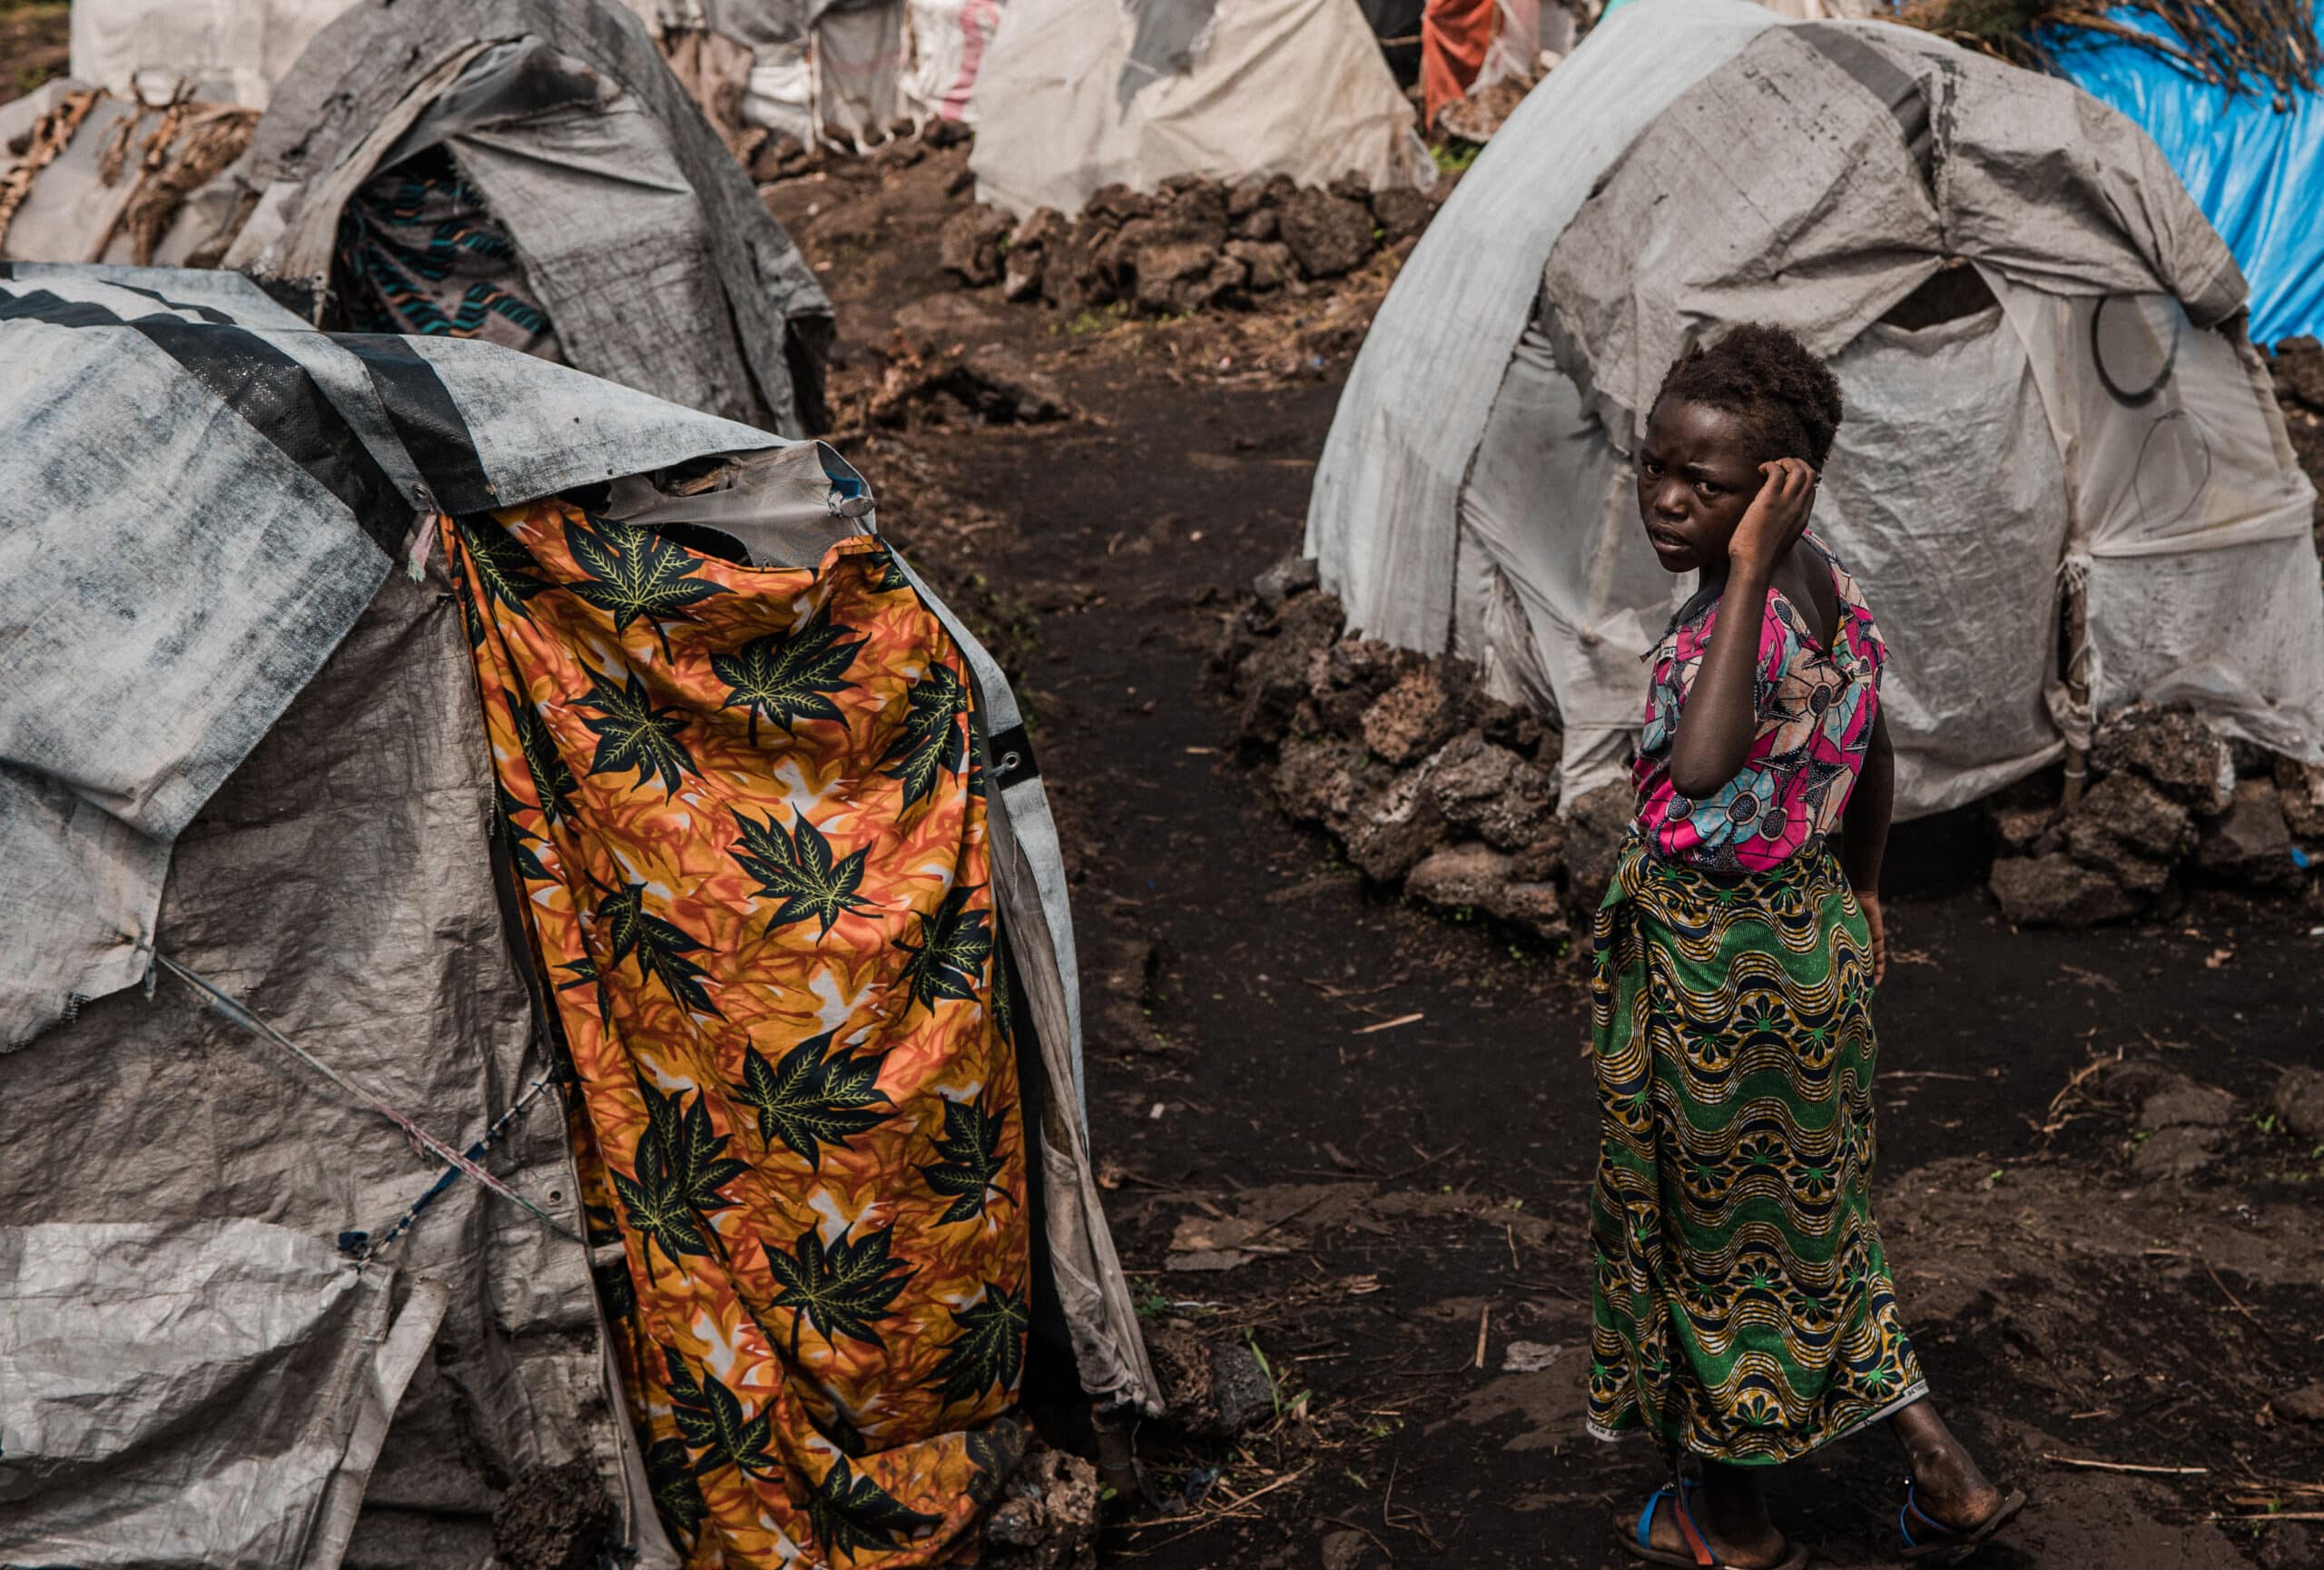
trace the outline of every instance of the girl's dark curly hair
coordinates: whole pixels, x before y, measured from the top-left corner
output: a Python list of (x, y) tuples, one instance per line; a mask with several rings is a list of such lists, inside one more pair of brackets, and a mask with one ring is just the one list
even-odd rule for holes
[(1839, 384), (1831, 371), (1787, 329), (1758, 323), (1745, 323), (1732, 328), (1709, 346), (1695, 345), (1671, 365), (1656, 396), (1656, 404), (1673, 397), (1726, 410), (1749, 420), (1761, 436), (1764, 459), (1798, 458), (1821, 470), (1844, 415)]

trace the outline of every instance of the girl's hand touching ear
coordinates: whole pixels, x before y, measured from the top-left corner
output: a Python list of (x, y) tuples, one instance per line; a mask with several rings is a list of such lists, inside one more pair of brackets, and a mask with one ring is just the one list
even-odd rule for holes
[(1810, 516), (1818, 477), (1816, 470), (1801, 459), (1787, 458), (1759, 465), (1765, 479), (1736, 530), (1729, 546), (1729, 557), (1737, 566), (1766, 572), (1772, 568), (1801, 537)]

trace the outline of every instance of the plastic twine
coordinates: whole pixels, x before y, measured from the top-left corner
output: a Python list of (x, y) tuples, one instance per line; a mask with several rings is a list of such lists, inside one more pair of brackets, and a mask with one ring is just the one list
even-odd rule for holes
[(248, 1031), (278, 1045), (373, 1111), (395, 1123), (420, 1146), (440, 1158), (446, 1164), (527, 1210), (555, 1231), (577, 1240), (578, 1236), (565, 1223), (484, 1170), (477, 1161), (434, 1136), (379, 1095), (360, 1086), (312, 1054), (210, 981), (156, 950), (153, 955), (155, 964), (203, 992), (214, 1011)]

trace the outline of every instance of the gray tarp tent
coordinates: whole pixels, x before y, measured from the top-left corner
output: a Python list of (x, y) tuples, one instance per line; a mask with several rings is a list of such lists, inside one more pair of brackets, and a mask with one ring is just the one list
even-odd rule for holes
[[(1740, 0), (1640, 0), (1612, 15), (1521, 105), (1442, 209), (1379, 311), (1342, 399), (1312, 493), (1306, 547), (1358, 630), (1404, 647), (1476, 659), (1502, 696), (1526, 696), (1564, 722), (1566, 800), (1617, 776), (1643, 709), (1645, 653), (1690, 586), (1659, 570), (1638, 528), (1629, 456), (1663, 369), (1687, 345), (1741, 319), (1780, 321), (1831, 360), (1849, 405), (1814, 522), (1864, 583), (1895, 656), (1886, 687), (1900, 762), (1900, 811), (1921, 814), (1968, 802), (2053, 759), (2102, 713), (2140, 698), (2188, 701), (2219, 726), (2307, 762), (2324, 758), (2324, 596), (2309, 528), (2313, 491), (2294, 463), (2265, 370), (2241, 331), (2243, 279), (2145, 133), (2076, 89), (1886, 23), (1787, 22)], [(2061, 584), (2085, 597), (2088, 634), (2068, 673), (2057, 658)]]
[(668, 68), (639, 18), (611, 0), (359, 0), (317, 35), (277, 88), (251, 148), (247, 178), (261, 195), (225, 262), (324, 311), (342, 209), (373, 174), (422, 150), (443, 147), (510, 235), (533, 296), (547, 309), (567, 359), (584, 370), (687, 406), (794, 436), (822, 426), (822, 366), (832, 335), (831, 306), (813, 273)]
[[(569, 1152), (521, 967), (504, 943), (487, 851), (494, 797), (464, 632), (438, 558), (411, 564), (421, 514), (478, 510), (614, 478), (722, 459), (723, 484), (661, 511), (710, 518), (784, 566), (872, 526), (860, 482), (827, 447), (777, 439), (487, 343), (318, 333), (233, 273), (0, 265), (0, 626), (15, 629), (0, 713), (0, 1554), (9, 1564), (161, 1567), (437, 1566), (480, 1563), (501, 1489), (560, 1466), (603, 1482), (641, 1566), (676, 1564), (656, 1526), (600, 1333), (586, 1246), (461, 1177), (389, 1249), (352, 1257), (448, 1171), (364, 1103), (371, 1094), (458, 1147), (499, 1130), (488, 1163), (501, 1180), (578, 1232)], [(1091, 1178), (1078, 1092), (1078, 1021), (1069, 914), (1042, 785), (1031, 773), (992, 796), (997, 898), (1042, 1045), (1041, 1170), (1052, 1272), (1085, 1387), (1098, 1397), (1152, 1406), (1156, 1391)], [(347, 1080), (353, 1095), (226, 1016), (170, 965), (207, 980)], [(993, 728), (1015, 723), (1006, 682), (953, 622)]]

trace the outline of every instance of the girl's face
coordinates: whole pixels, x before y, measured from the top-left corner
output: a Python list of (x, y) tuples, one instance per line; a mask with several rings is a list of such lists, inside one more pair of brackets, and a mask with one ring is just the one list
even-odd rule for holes
[(1674, 398), (1660, 401), (1651, 413), (1636, 469), (1640, 513), (1649, 541), (1662, 568), (1673, 573), (1724, 567), (1731, 538), (1764, 480), (1754, 430), (1744, 418), (1720, 409)]

